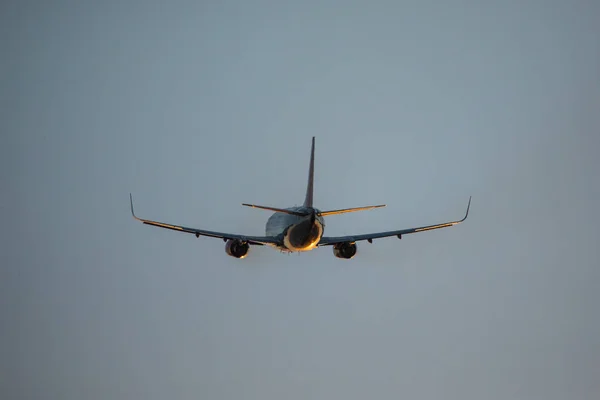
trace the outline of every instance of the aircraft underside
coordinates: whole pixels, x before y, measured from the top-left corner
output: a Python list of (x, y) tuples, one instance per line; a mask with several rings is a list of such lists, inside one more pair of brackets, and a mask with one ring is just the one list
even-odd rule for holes
[[(281, 238), (281, 242), (270, 245), (284, 253), (304, 252), (313, 250), (318, 247), (320, 241), (321, 241), (325, 225), (321, 216), (313, 218), (309, 217), (302, 218), (292, 215), (280, 213), (275, 213), (269, 220), (266, 227), (267, 233), (272, 233), (281, 232), (281, 235), (274, 235)], [(332, 246), (334, 255), (338, 258), (349, 259), (355, 256), (357, 247), (354, 242), (349, 241), (336, 244)], [(229, 255), (238, 258), (244, 258), (247, 256), (250, 246), (234, 240), (229, 240), (226, 245), (226, 250)], [(291, 208), (287, 210), (295, 211), (299, 208)]]

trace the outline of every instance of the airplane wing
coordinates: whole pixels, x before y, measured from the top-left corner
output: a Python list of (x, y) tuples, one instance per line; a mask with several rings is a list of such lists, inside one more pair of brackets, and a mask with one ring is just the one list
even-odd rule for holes
[(470, 206), (471, 198), (470, 196), (465, 216), (463, 219), (439, 224), (407, 229), (358, 235), (335, 237), (322, 237), (318, 245), (319, 246), (335, 245), (336, 244), (346, 242), (353, 242), (367, 240), (370, 242), (374, 239), (393, 236), (397, 236), (401, 239), (401, 235), (420, 232), (454, 226), (466, 220)]
[(219, 238), (226, 240), (231, 239), (235, 240), (236, 239), (255, 245), (276, 245), (281, 244), (277, 238), (264, 236), (250, 236), (217, 232), (192, 228), (164, 223), (140, 218), (135, 215), (133, 207), (133, 203), (131, 193), (130, 198), (131, 211), (133, 218), (145, 224), (182, 232), (195, 234), (196, 237), (203, 236)]

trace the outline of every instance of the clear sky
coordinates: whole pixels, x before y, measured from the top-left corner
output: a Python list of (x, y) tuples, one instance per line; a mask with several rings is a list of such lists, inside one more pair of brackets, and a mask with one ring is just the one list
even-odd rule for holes
[[(596, 1), (247, 1), (4, 1), (0, 7), (0, 218), (0, 399), (542, 399), (597, 399), (600, 392), (600, 213), (600, 137), (600, 4)], [(254, 248), (244, 261), (226, 256), (223, 241), (144, 226), (130, 218), (128, 194), (132, 191), (139, 216), (200, 228), (261, 235), (269, 212), (241, 207), (242, 202), (285, 207), (303, 202), (311, 136), (316, 136), (315, 205), (323, 210), (386, 203), (388, 208), (327, 218), (326, 234), (337, 235), (405, 228), (462, 218), (469, 195), (474, 195), (469, 219), (458, 227), (359, 244), (357, 257), (349, 261), (335, 259), (330, 248), (286, 256), (265, 248)]]

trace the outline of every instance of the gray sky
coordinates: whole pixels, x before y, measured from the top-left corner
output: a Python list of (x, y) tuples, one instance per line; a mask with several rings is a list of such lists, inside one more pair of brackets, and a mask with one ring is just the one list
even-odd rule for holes
[[(238, 1), (198, 2), (2, 2), (1, 10), (0, 169), (1, 260), (0, 299), (0, 398), (5, 399), (366, 399), (596, 399), (600, 389), (599, 239), (600, 49), (598, 45), (600, 6), (594, 1), (364, 1)], [(262, 235), (269, 213), (239, 206), (244, 202), (286, 207), (302, 203), (312, 135), (316, 136), (315, 203), (321, 209), (388, 203), (386, 209), (327, 218), (326, 234), (337, 235), (413, 227), (462, 217), (469, 195), (474, 197), (468, 222), (455, 228), (359, 244), (358, 256), (350, 261), (336, 259), (329, 248), (292, 256), (256, 247), (245, 261), (226, 256), (222, 241), (143, 226), (130, 218), (128, 193), (133, 192), (139, 216), (207, 229)]]

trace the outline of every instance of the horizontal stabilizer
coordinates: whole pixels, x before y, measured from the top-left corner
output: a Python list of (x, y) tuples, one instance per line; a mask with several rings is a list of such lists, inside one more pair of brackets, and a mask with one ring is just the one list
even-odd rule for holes
[(286, 209), (283, 209), (265, 206), (256, 205), (243, 203), (242, 205), (245, 206), (261, 209), (268, 210), (276, 212), (299, 216), (306, 216), (310, 214), (306, 213), (298, 212)]
[(385, 207), (386, 205), (384, 204), (382, 205), (366, 206), (362, 207), (352, 208), (343, 209), (327, 211), (323, 211), (318, 214), (321, 216), (326, 216), (339, 214), (348, 213), (352, 212), (369, 210), (377, 208)]

